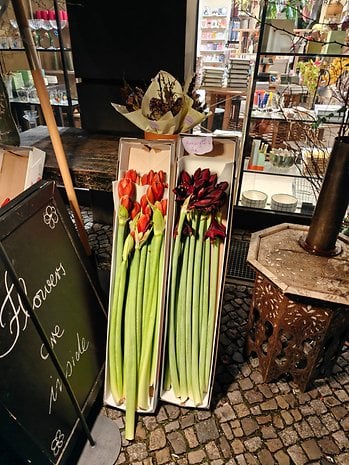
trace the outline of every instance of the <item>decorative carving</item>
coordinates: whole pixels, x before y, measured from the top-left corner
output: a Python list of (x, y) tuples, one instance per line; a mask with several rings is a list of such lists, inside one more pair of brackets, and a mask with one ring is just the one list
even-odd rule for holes
[(261, 274), (257, 272), (248, 323), (247, 348), (248, 355), (255, 353), (258, 357), (264, 381), (268, 382), (279, 378), (285, 375), (290, 375), (302, 391), (307, 390), (314, 379), (330, 375), (348, 333), (349, 323), (349, 308), (335, 303), (329, 303), (304, 298), (297, 300), (290, 298), (281, 291), (278, 286)]

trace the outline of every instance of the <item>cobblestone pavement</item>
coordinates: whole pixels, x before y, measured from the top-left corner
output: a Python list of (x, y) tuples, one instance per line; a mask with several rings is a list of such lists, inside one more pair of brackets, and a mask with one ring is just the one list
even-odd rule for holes
[[(122, 438), (122, 447), (117, 464), (148, 465), (175, 465), (200, 464), (223, 465), (326, 465), (330, 464), (349, 465), (349, 347), (344, 347), (331, 377), (326, 380), (317, 380), (314, 389), (302, 394), (294, 383), (284, 380), (267, 384), (263, 382), (257, 359), (246, 359), (244, 355), (246, 328), (252, 288), (249, 284), (236, 281), (225, 284), (216, 374), (211, 405), (209, 410), (183, 408), (178, 406), (160, 402), (154, 415), (138, 415), (135, 441), (129, 442)], [(107, 268), (110, 263), (108, 250), (111, 233), (107, 226), (92, 224), (89, 235), (92, 247), (98, 256), (99, 266)], [(116, 421), (122, 433), (124, 426), (124, 412), (105, 407), (106, 414)]]
[[(229, 465), (349, 465), (349, 347), (344, 347), (331, 377), (326, 380), (318, 380), (314, 389), (302, 394), (294, 383), (284, 380), (267, 384), (263, 382), (257, 359), (245, 359), (244, 352), (247, 319), (252, 289), (252, 285), (237, 281), (225, 284), (216, 374), (210, 410), (182, 408), (178, 406), (160, 402), (154, 415), (138, 415), (135, 441), (129, 442), (123, 438), (124, 412), (104, 407), (106, 414), (116, 422), (122, 434), (122, 447), (117, 461), (117, 465), (190, 465), (194, 464)], [(111, 226), (93, 223), (89, 209), (82, 212), (98, 268), (107, 272), (110, 268), (112, 233)], [(21, 463), (10, 457), (0, 448), (0, 465), (21, 465)]]

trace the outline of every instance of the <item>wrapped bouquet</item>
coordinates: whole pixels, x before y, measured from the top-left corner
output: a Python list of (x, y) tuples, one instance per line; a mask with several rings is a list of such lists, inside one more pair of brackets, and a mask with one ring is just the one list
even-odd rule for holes
[(145, 92), (139, 88), (132, 89), (128, 84), (125, 83), (124, 92), (125, 105), (112, 103), (113, 107), (135, 125), (146, 133), (165, 134), (169, 135), (187, 132), (195, 126), (199, 124), (207, 118), (208, 114), (205, 110), (205, 105), (200, 102), (199, 96), (195, 90), (195, 76), (183, 86), (170, 74), (164, 71), (159, 71)]

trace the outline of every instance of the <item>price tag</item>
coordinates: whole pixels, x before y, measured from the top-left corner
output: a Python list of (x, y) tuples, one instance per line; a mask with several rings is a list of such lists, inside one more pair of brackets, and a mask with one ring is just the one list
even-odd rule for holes
[(188, 153), (201, 155), (212, 151), (213, 147), (212, 138), (211, 136), (200, 137), (192, 137), (188, 136), (190, 137), (185, 137), (182, 139), (183, 145), (185, 149)]

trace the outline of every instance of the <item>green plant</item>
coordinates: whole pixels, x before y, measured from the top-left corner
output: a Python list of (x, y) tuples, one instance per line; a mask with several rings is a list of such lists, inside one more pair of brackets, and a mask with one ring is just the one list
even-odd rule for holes
[(297, 68), (299, 69), (301, 81), (303, 85), (307, 87), (310, 95), (314, 97), (317, 89), (320, 75), (320, 64), (318, 61), (314, 61), (310, 59), (309, 61), (302, 61), (297, 64)]

